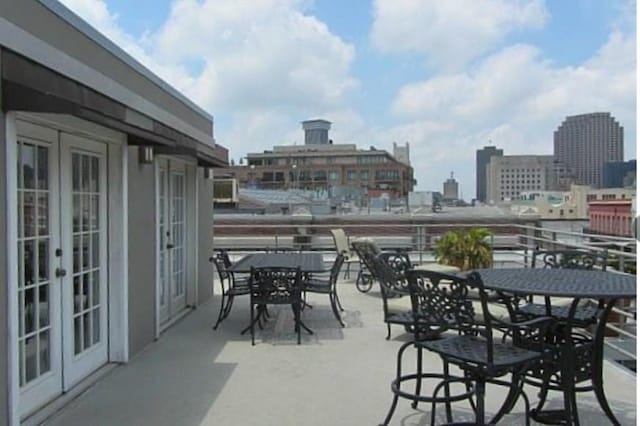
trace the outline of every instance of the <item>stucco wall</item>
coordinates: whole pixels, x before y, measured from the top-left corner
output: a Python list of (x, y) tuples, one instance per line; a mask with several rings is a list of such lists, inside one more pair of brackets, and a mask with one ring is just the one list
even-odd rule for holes
[(154, 167), (150, 164), (138, 164), (138, 147), (129, 147), (128, 182), (128, 226), (129, 232), (128, 239), (129, 269), (128, 273), (129, 285), (129, 336), (130, 356), (134, 355), (154, 340), (155, 320), (154, 314), (155, 304), (156, 271), (155, 267), (156, 239), (154, 173)]
[[(6, 214), (3, 213), (0, 225), (0, 280), (3, 284), (0, 287), (0, 424), (9, 424), (8, 409), (8, 346), (7, 311), (8, 313), (7, 284), (5, 279), (7, 272), (7, 239)], [(5, 170), (6, 158), (5, 139), (6, 135), (5, 128), (5, 123), (6, 115), (0, 110), (0, 170), (2, 170), (2, 177), (0, 177), (0, 212), (6, 212), (6, 187)], [(0, 107), (2, 101), (0, 97)]]
[(198, 196), (199, 202), (198, 210), (199, 224), (199, 228), (197, 232), (199, 245), (198, 250), (198, 303), (203, 303), (209, 300), (213, 293), (213, 269), (212, 265), (208, 260), (212, 253), (213, 239), (213, 181), (204, 179), (204, 175), (201, 169), (198, 169), (197, 175), (199, 192)]

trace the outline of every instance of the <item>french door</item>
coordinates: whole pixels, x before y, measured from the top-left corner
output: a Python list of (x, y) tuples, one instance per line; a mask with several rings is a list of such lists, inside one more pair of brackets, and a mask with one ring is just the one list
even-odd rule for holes
[(159, 275), (158, 280), (159, 316), (160, 324), (165, 323), (186, 308), (186, 198), (185, 194), (186, 182), (185, 166), (178, 162), (163, 159), (159, 161), (157, 178), (158, 198), (158, 231)]
[(18, 234), (17, 244), (18, 274), (18, 359), (20, 394), (20, 416), (25, 417), (107, 362), (107, 279), (106, 148), (104, 144), (64, 133), (54, 132), (55, 137), (34, 139), (18, 134), (17, 158)]

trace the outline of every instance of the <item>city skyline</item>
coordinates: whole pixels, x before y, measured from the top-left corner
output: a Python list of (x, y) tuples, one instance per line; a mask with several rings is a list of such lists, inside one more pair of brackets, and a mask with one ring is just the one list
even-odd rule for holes
[(63, 0), (67, 6), (214, 116), (216, 141), (230, 148), (230, 156), (236, 160), (250, 152), (259, 152), (276, 145), (303, 143), (300, 121), (319, 117), (333, 122), (332, 140), (391, 151), (393, 144), (409, 142), (419, 190), (436, 190), (452, 169), (467, 200), (475, 196), (475, 150), (491, 143), (511, 154), (553, 154), (553, 132), (566, 116), (601, 111), (610, 112), (625, 129), (625, 159), (636, 158), (636, 55), (635, 0), (556, 2), (538, 0), (462, 2), (372, 1), (269, 0), (245, 3), (228, 0), (184, 1)]

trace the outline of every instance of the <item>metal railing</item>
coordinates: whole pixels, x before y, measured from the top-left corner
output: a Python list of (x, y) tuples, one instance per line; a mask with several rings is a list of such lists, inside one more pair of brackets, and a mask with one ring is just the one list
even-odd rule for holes
[[(335, 249), (330, 232), (331, 228), (342, 227), (352, 239), (356, 237), (370, 238), (383, 249), (404, 249), (409, 251), (412, 260), (420, 263), (435, 262), (434, 249), (439, 237), (448, 230), (481, 227), (489, 228), (493, 233), (490, 243), (493, 249), (493, 267), (530, 267), (532, 253), (537, 249), (578, 249), (600, 252), (606, 251), (608, 259), (608, 270), (617, 273), (635, 273), (637, 261), (636, 250), (636, 241), (632, 238), (619, 237), (575, 232), (532, 225), (484, 223), (444, 223), (422, 224), (395, 223), (389, 220), (380, 222), (327, 224), (312, 224), (293, 221), (288, 223), (214, 224), (214, 247), (238, 252), (273, 250), (311, 250), (329, 253)], [(615, 306), (607, 325), (609, 337), (605, 344), (622, 359), (636, 361), (635, 345), (636, 339), (636, 300)]]

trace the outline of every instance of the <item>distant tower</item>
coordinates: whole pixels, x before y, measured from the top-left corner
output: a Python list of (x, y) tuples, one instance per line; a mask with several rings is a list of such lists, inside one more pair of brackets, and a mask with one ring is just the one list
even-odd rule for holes
[(579, 184), (590, 185), (597, 188), (603, 187), (604, 181), (604, 167), (606, 162), (623, 162), (623, 127), (607, 112), (597, 112), (567, 117), (554, 133), (554, 155), (555, 159), (567, 166)]
[(305, 145), (329, 144), (329, 140), (328, 133), (331, 127), (331, 122), (325, 120), (319, 119), (314, 120), (310, 120), (304, 121), (301, 123), (305, 133)]
[(458, 182), (454, 178), (454, 174), (455, 173), (451, 172), (451, 177), (443, 183), (443, 198), (446, 200), (458, 200)]
[(410, 143), (406, 142), (404, 147), (399, 145), (395, 142), (393, 142), (393, 155), (395, 159), (407, 165), (410, 165), (410, 155), (409, 144)]
[(487, 166), (493, 156), (503, 156), (503, 149), (498, 149), (494, 146), (485, 146), (484, 148), (476, 151), (476, 199), (482, 202), (486, 202), (487, 194)]

